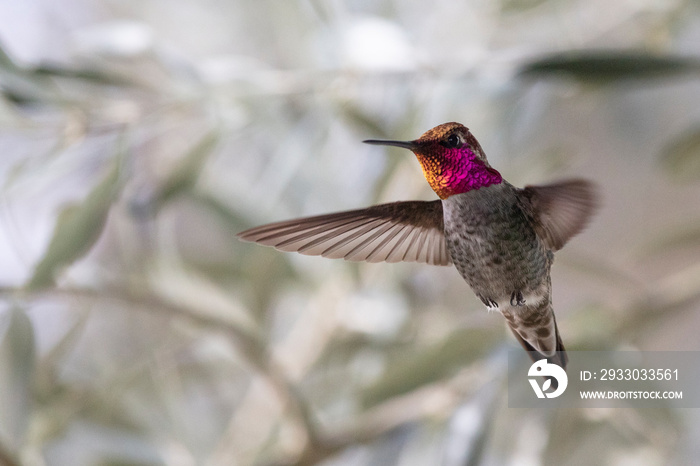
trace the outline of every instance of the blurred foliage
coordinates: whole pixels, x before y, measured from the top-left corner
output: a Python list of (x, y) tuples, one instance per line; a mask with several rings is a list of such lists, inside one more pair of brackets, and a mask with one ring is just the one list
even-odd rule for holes
[(115, 167), (111, 169), (109, 174), (90, 192), (81, 205), (70, 205), (64, 208), (58, 215), (54, 232), (48, 247), (41, 260), (37, 265), (33, 275), (27, 285), (28, 289), (33, 291), (53, 285), (55, 276), (62, 267), (69, 265), (86, 254), (93, 246), (101, 235), (106, 222), (109, 210), (118, 193), (120, 161), (118, 157), (115, 161)]
[(700, 131), (693, 128), (669, 143), (662, 155), (662, 162), (667, 171), (681, 181), (697, 181), (700, 177)]
[(547, 412), (507, 408), (505, 349), (516, 346), (499, 315), (489, 314), (452, 269), (408, 264), (352, 264), (286, 254), (236, 241), (235, 233), (260, 223), (396, 200), (434, 198), (412, 157), (361, 145), (363, 138), (409, 139), (444, 121), (462, 121), (476, 133), (494, 165), (517, 186), (571, 175), (595, 179), (603, 191), (606, 206), (589, 230), (558, 254), (554, 272), (554, 303), (566, 346), (572, 350), (628, 348), (699, 350), (700, 270), (698, 92), (698, 8), (692, 2), (638, 3), (528, 1), (411, 3), (381, 2), (231, 2), (223, 4), (133, 2), (84, 4), (72, 1), (47, 8), (45, 20), (21, 20), (0, 8), (0, 132), (2, 188), (0, 274), (0, 465), (287, 465), (672, 464), (692, 464), (700, 420), (693, 411), (576, 408)]
[(584, 81), (595, 82), (602, 82), (618, 80), (643, 79), (648, 79), (656, 77), (667, 77), (692, 73), (696, 75), (700, 73), (700, 59), (687, 57), (657, 56), (646, 53), (636, 53), (624, 51), (582, 51), (556, 54), (536, 60), (520, 68), (520, 76), (545, 77), (558, 74), (571, 76)]

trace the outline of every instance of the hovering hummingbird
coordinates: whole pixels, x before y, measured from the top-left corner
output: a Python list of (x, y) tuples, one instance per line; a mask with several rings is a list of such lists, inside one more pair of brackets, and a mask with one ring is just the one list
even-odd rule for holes
[(500, 310), (517, 340), (535, 361), (544, 358), (565, 368), (568, 359), (557, 326), (552, 306), (550, 269), (553, 261), (553, 253), (563, 247), (568, 240), (584, 228), (596, 208), (596, 193), (592, 184), (582, 179), (574, 179), (548, 185), (517, 188), (505, 181), (499, 172), (491, 167), (479, 143), (467, 128), (457, 122), (438, 125), (414, 141), (366, 140), (368, 144), (395, 146), (411, 150), (420, 162), (426, 179), (440, 199), (433, 201), (406, 201), (377, 205), (362, 209), (279, 222), (253, 228), (238, 234), (240, 239), (274, 247), (281, 250), (354, 261), (389, 262), (411, 261), (439, 265), (453, 264), (481, 301), (491, 310)]

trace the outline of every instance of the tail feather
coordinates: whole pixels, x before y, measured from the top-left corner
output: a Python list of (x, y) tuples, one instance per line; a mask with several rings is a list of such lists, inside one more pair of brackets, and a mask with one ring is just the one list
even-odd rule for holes
[(547, 300), (540, 304), (531, 306), (526, 305), (520, 308), (512, 307), (503, 314), (516, 338), (534, 361), (546, 358), (549, 362), (554, 363), (565, 369), (568, 361), (567, 355), (558, 330), (554, 313), (550, 302)]
[[(553, 355), (549, 356), (549, 357), (536, 350), (533, 346), (521, 337), (514, 328), (510, 327), (517, 340), (518, 340), (533, 362), (537, 361), (543, 358), (547, 359), (548, 363), (554, 363), (566, 370), (566, 366), (569, 361), (555, 322), (556, 336), (556, 349)], [(552, 389), (556, 390), (558, 386), (558, 382), (556, 378), (550, 377), (545, 377), (545, 379), (551, 379)]]
[(557, 328), (556, 337), (556, 350), (554, 354), (548, 357), (541, 353), (519, 335), (516, 330), (510, 327), (512, 332), (523, 348), (527, 351), (529, 356), (533, 362), (541, 359), (546, 358), (548, 362), (556, 364), (565, 369), (568, 363), (568, 357)]

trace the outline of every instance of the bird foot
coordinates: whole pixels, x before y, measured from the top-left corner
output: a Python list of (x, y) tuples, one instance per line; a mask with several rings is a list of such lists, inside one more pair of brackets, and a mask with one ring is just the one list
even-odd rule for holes
[(498, 303), (492, 299), (479, 295), (480, 300), (481, 300), (488, 309), (489, 311), (494, 310), (499, 308)]
[(514, 291), (511, 295), (510, 302), (511, 306), (521, 306), (525, 305), (525, 301), (522, 292), (518, 290), (519, 291)]

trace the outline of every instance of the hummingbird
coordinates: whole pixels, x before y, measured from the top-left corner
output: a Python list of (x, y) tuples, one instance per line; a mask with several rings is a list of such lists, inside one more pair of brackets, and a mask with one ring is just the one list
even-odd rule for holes
[(377, 205), (361, 209), (290, 220), (260, 226), (238, 233), (239, 239), (303, 254), (370, 262), (419, 262), (433, 265), (454, 266), (488, 310), (501, 312), (515, 337), (534, 361), (545, 358), (565, 369), (568, 360), (553, 310), (550, 271), (555, 253), (586, 226), (597, 206), (597, 195), (593, 184), (583, 179), (572, 179), (546, 185), (518, 188), (510, 184), (490, 165), (480, 144), (468, 129), (460, 123), (449, 122), (430, 129), (417, 139), (410, 141), (382, 140), (364, 140), (368, 144), (392, 146), (408, 149), (417, 157), (427, 181), (439, 199), (431, 201), (403, 201)]

